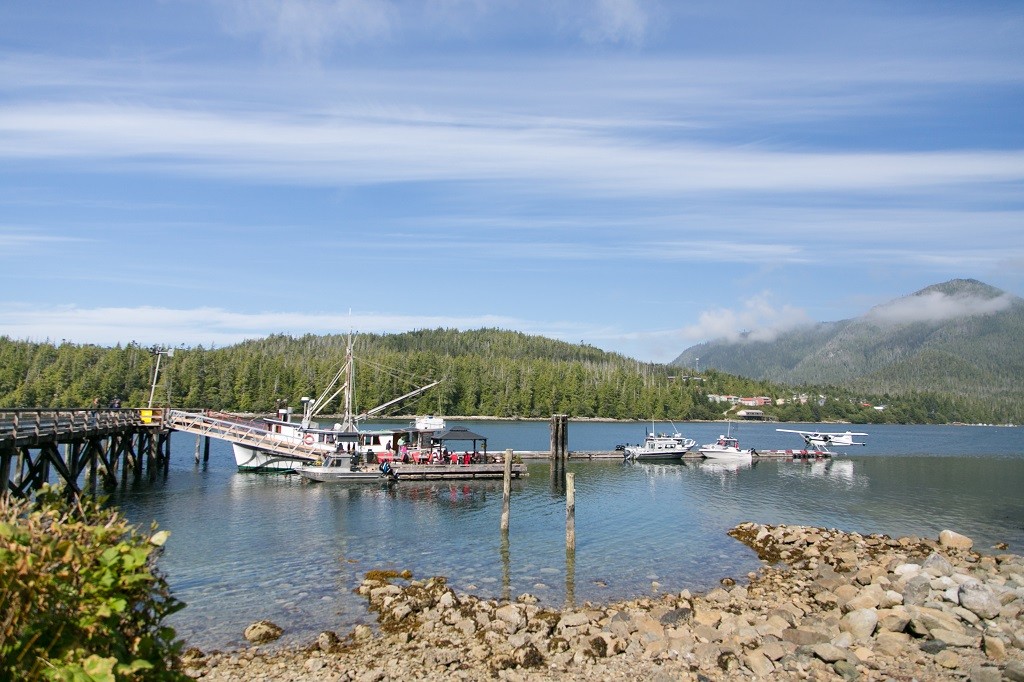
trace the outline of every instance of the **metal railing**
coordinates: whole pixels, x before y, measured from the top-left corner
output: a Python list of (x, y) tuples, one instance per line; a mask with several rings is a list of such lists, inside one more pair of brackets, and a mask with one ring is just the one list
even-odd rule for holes
[(213, 417), (204, 412), (190, 412), (178, 410), (167, 410), (164, 416), (164, 425), (172, 429), (245, 445), (252, 448), (312, 461), (326, 453), (333, 452), (334, 447), (328, 444), (316, 441), (308, 444), (301, 439), (284, 438), (260, 425), (253, 423), (234, 421)]

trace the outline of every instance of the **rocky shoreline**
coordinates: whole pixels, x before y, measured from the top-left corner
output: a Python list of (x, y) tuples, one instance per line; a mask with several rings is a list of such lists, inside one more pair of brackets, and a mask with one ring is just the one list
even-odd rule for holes
[[(733, 679), (822, 680), (967, 680), (974, 682), (1024, 681), (1024, 559), (999, 547), (992, 556), (976, 553), (969, 538), (944, 530), (938, 539), (894, 538), (803, 526), (771, 526), (745, 522), (729, 533), (758, 552), (765, 564), (741, 585), (728, 578), (707, 594), (680, 593), (564, 609), (543, 608), (528, 593), (509, 603), (455, 593), (441, 577), (413, 581), (412, 576), (370, 572), (358, 589), (378, 616), (379, 632), (360, 625), (342, 638), (328, 631), (304, 648), (268, 651), (256, 647), (227, 653), (188, 651), (181, 662), (186, 674), (212, 682), (242, 680), (324, 680), (371, 682), (418, 679), (491, 680), (720, 680)], [(249, 638), (274, 637), (271, 623), (249, 631)]]

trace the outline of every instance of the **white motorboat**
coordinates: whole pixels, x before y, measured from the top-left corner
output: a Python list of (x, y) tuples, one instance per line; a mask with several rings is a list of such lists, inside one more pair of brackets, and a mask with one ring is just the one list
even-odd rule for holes
[(735, 461), (737, 462), (750, 461), (752, 458), (752, 449), (741, 450), (738, 439), (729, 435), (720, 435), (719, 439), (714, 443), (703, 445), (698, 450), (706, 459)]
[(696, 441), (685, 437), (677, 431), (671, 434), (651, 432), (647, 434), (643, 443), (638, 445), (625, 446), (624, 455), (625, 459), (640, 460), (654, 460), (679, 459), (696, 446)]
[(340, 451), (333, 454), (328, 455), (321, 461), (296, 468), (295, 472), (304, 478), (317, 482), (362, 481), (385, 480), (389, 483), (398, 482), (398, 474), (388, 462), (382, 462), (379, 466), (363, 464), (360, 457), (350, 452)]

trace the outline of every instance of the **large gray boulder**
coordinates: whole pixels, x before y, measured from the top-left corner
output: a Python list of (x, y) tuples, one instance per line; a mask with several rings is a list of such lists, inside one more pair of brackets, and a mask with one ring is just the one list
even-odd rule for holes
[(960, 585), (958, 592), (959, 603), (964, 608), (985, 619), (992, 619), (999, 615), (1002, 604), (990, 587), (973, 579)]
[(922, 565), (922, 570), (926, 573), (934, 577), (951, 576), (954, 570), (952, 564), (943, 556), (937, 553), (932, 553), (925, 561)]
[(874, 609), (864, 608), (851, 611), (843, 616), (839, 625), (841, 631), (850, 633), (855, 639), (860, 640), (866, 639), (872, 635), (878, 623), (878, 612)]

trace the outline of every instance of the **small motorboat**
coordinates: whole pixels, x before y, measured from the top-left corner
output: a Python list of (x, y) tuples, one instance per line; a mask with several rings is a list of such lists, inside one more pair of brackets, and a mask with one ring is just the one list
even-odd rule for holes
[(660, 433), (662, 434), (648, 433), (643, 443), (639, 445), (628, 445), (624, 447), (624, 459), (641, 460), (654, 460), (677, 459), (681, 458), (696, 445), (696, 441), (684, 437), (679, 431), (671, 434)]
[(749, 449), (744, 450), (740, 448), (739, 442), (737, 438), (727, 435), (720, 435), (719, 439), (714, 443), (704, 445), (699, 448), (699, 452), (707, 459), (735, 461), (739, 462), (751, 460), (753, 450)]

